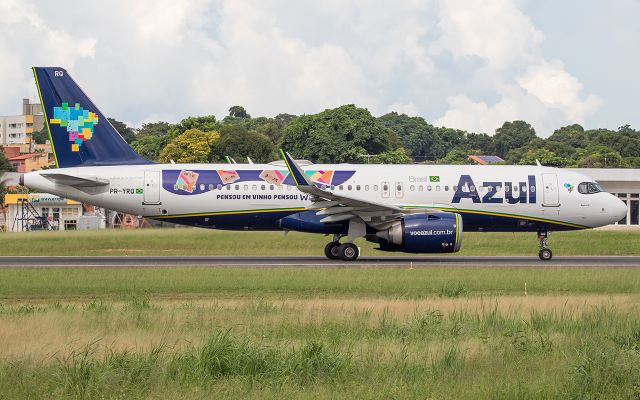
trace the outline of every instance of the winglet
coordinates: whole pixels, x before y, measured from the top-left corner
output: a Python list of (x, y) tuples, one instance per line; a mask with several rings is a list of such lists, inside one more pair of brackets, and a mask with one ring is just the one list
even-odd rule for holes
[(304, 173), (300, 167), (290, 155), (290, 154), (282, 149), (280, 149), (281, 154), (290, 173), (297, 187), (304, 186), (315, 186)]

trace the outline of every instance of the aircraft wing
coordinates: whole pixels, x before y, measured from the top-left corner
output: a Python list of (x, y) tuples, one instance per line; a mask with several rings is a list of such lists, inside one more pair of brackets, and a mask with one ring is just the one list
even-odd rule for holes
[(104, 179), (93, 177), (85, 177), (66, 174), (60, 173), (55, 173), (41, 173), (41, 176), (57, 184), (70, 186), (75, 187), (90, 187), (105, 186), (109, 184), (109, 181)]
[(403, 215), (435, 211), (431, 208), (413, 209), (404, 209), (391, 205), (368, 200), (359, 199), (325, 190), (318, 187), (307, 177), (297, 163), (288, 153), (281, 150), (282, 155), (296, 185), (299, 190), (310, 195), (313, 203), (306, 208), (313, 209), (320, 209), (316, 214), (323, 217), (320, 222), (336, 222), (348, 220), (359, 217), (367, 224), (376, 229), (385, 229)]

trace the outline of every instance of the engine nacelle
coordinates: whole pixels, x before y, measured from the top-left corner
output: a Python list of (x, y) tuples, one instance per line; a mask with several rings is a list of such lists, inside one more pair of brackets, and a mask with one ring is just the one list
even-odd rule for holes
[(456, 252), (460, 249), (462, 237), (462, 218), (459, 214), (447, 212), (434, 212), (421, 214), (407, 215), (386, 230), (380, 231), (376, 233), (381, 250), (392, 251), (401, 251), (409, 253), (449, 253)]

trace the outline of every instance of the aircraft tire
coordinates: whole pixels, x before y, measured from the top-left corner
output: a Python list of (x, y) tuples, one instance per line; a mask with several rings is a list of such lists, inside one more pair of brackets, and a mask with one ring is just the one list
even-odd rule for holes
[(360, 252), (358, 247), (352, 243), (344, 243), (339, 248), (339, 255), (341, 260), (346, 261), (355, 261), (358, 257)]
[(539, 253), (539, 258), (544, 261), (547, 261), (552, 259), (552, 251), (549, 249), (541, 249)]
[(337, 241), (333, 241), (335, 242), (330, 242), (325, 246), (324, 253), (325, 251), (325, 256), (329, 259), (336, 260), (340, 259), (339, 247), (342, 245)]

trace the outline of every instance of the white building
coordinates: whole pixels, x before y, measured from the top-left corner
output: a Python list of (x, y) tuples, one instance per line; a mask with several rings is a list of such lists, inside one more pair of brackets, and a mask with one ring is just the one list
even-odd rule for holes
[(44, 118), (41, 105), (36, 103), (30, 103), (29, 99), (23, 99), (22, 106), (22, 115), (0, 116), (0, 145), (28, 144), (31, 143), (31, 134), (42, 129), (44, 125)]
[(640, 223), (639, 217), (640, 187), (640, 169), (604, 168), (570, 168), (569, 170), (584, 174), (598, 182), (607, 191), (618, 196), (623, 201), (627, 204), (628, 209), (626, 218), (620, 221), (615, 225), (633, 225), (638, 226)]
[(5, 219), (3, 231), (16, 232), (31, 230), (46, 230), (50, 229), (61, 230), (78, 229), (78, 219), (83, 213), (83, 209), (82, 204), (76, 201), (65, 199), (51, 194), (43, 193), (30, 193), (26, 194), (5, 194), (5, 206), (6, 220), (4, 214), (0, 219)]

